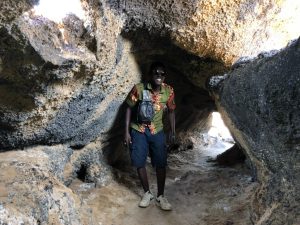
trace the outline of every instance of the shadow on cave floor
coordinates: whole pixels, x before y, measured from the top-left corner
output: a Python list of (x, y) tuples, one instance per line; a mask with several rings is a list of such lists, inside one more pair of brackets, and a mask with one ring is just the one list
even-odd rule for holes
[[(207, 91), (193, 84), (185, 75), (191, 68), (184, 67), (185, 62), (188, 66), (195, 60), (194, 56), (188, 55), (175, 46), (171, 46), (163, 40), (149, 40), (148, 36), (145, 40), (129, 39), (134, 43), (133, 51), (140, 68), (145, 75), (151, 61), (158, 60), (163, 62), (168, 68), (168, 76), (165, 82), (174, 87), (176, 95), (176, 119), (177, 134), (179, 138), (179, 147), (169, 153), (165, 194), (174, 207), (172, 212), (163, 212), (155, 206), (154, 202), (146, 210), (137, 207), (142, 191), (135, 171), (129, 164), (129, 152), (125, 150), (122, 144), (124, 129), (125, 103), (121, 106), (112, 129), (108, 132), (108, 137), (104, 151), (109, 163), (113, 166), (114, 181), (107, 186), (92, 191), (87, 198), (87, 204), (92, 208), (95, 219), (103, 224), (129, 224), (133, 225), (146, 224), (164, 225), (169, 224), (234, 225), (246, 225), (250, 224), (249, 206), (252, 194), (256, 186), (245, 163), (239, 163), (233, 166), (220, 167), (209, 161), (224, 151), (224, 146), (220, 146), (220, 142), (201, 136), (194, 135), (208, 130), (211, 123), (211, 112), (215, 110), (215, 106)], [(148, 160), (147, 165), (150, 187), (153, 193), (156, 194), (156, 180), (155, 171)], [(143, 43), (151, 43), (151, 46), (143, 45)], [(224, 162), (227, 154), (224, 154)]]

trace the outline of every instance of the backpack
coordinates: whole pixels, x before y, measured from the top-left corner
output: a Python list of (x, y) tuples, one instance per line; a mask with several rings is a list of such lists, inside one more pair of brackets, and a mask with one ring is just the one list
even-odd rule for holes
[(150, 91), (146, 89), (146, 84), (144, 84), (144, 89), (142, 93), (142, 99), (139, 103), (137, 113), (137, 121), (140, 123), (149, 123), (151, 122), (153, 118), (155, 113), (154, 106), (152, 102), (151, 95)]

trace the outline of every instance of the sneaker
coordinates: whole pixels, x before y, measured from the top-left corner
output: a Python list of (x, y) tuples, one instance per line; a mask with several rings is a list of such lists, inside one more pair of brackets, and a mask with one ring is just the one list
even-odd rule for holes
[(150, 191), (148, 191), (143, 195), (142, 199), (139, 204), (139, 207), (145, 208), (149, 206), (150, 202), (154, 197)]
[(171, 205), (168, 201), (167, 198), (162, 195), (160, 195), (160, 196), (156, 198), (156, 204), (163, 210), (169, 211), (172, 210), (172, 206)]

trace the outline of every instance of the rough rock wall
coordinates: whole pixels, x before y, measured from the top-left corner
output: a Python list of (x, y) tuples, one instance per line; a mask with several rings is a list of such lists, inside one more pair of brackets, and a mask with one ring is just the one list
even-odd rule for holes
[(300, 223), (300, 208), (299, 204), (300, 196), (299, 188), (300, 182), (300, 163), (300, 113), (300, 39), (286, 49), (272, 57), (260, 58), (248, 64), (240, 66), (229, 73), (227, 78), (219, 85), (219, 89), (216, 96), (219, 110), (238, 143), (240, 143), (255, 166), (258, 174), (258, 179), (261, 183), (260, 187), (257, 191), (252, 206), (253, 211), (252, 218), (256, 225), (266, 224), (273, 225), (294, 225)]
[(14, 151), (2, 152), (0, 160), (0, 190), (1, 194), (0, 201), (0, 224), (63, 224), (67, 225), (72, 224), (95, 224), (91, 215), (91, 211), (79, 197), (76, 193), (71, 190), (69, 186), (77, 177), (86, 182), (79, 187), (82, 189), (87, 189), (103, 185), (110, 181), (112, 176), (99, 151), (101, 145), (96, 142), (90, 144), (83, 149), (75, 151), (66, 145), (48, 146), (38, 146), (20, 151), (21, 150)]
[(174, 1), (172, 0), (165, 0), (161, 1), (153, 0), (146, 1), (140, 0), (130, 0), (124, 1), (121, 0), (117, 1), (113, 1), (112, 7), (118, 9), (129, 17), (126, 24), (128, 30), (132, 30), (143, 27), (152, 31), (158, 30), (171, 36), (173, 40), (181, 47), (199, 56), (208, 57), (224, 62), (229, 66), (241, 57), (253, 57), (263, 51), (268, 51), (275, 48), (279, 49), (283, 47), (292, 39), (297, 38), (300, 34), (300, 29), (297, 25), (298, 17), (300, 10), (300, 3), (295, 1), (287, 0), (282, 1), (272, 0), (253, 0), (249, 1), (243, 0), (187, 0)]
[(138, 67), (130, 53), (130, 43), (122, 38), (120, 34), (122, 23), (121, 19), (115, 17), (113, 13), (107, 9), (94, 6), (90, 11), (92, 21), (89, 30), (83, 26), (83, 22), (74, 16), (65, 19), (62, 24), (57, 24), (44, 18), (38, 17), (28, 13), (17, 18), (12, 22), (1, 26), (0, 50), (0, 93), (1, 115), (0, 148), (2, 149), (41, 143), (47, 144), (68, 142), (72, 145), (85, 145), (109, 129), (127, 92), (140, 76)]
[(0, 23), (1, 25), (12, 21), (16, 18), (20, 16), (23, 12), (25, 12), (29, 10), (36, 4), (40, 1), (38, 0), (21, 0), (17, 1), (11, 0), (4, 0), (0, 2), (0, 10), (1, 8), (0, 15)]

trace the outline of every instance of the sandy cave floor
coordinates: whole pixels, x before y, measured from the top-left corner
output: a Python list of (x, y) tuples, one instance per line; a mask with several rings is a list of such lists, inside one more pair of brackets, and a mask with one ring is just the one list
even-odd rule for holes
[[(173, 207), (172, 212), (166, 212), (159, 209), (155, 204), (155, 199), (148, 208), (139, 208), (138, 203), (143, 192), (134, 169), (130, 168), (114, 171), (117, 179), (105, 187), (92, 189), (80, 188), (85, 184), (78, 180), (71, 185), (72, 189), (79, 194), (83, 201), (88, 207), (85, 219), (84, 224), (115, 225), (167, 225), (171, 224), (194, 225), (250, 225), (249, 205), (257, 183), (252, 181), (250, 171), (246, 168), (245, 164), (240, 164), (234, 167), (223, 167), (216, 166), (212, 163), (207, 162), (208, 158), (213, 158), (222, 151), (216, 144), (209, 147), (200, 146), (194, 149), (171, 154), (169, 156), (165, 194)], [(156, 183), (155, 170), (148, 164), (148, 174), (151, 191), (156, 195)]]

